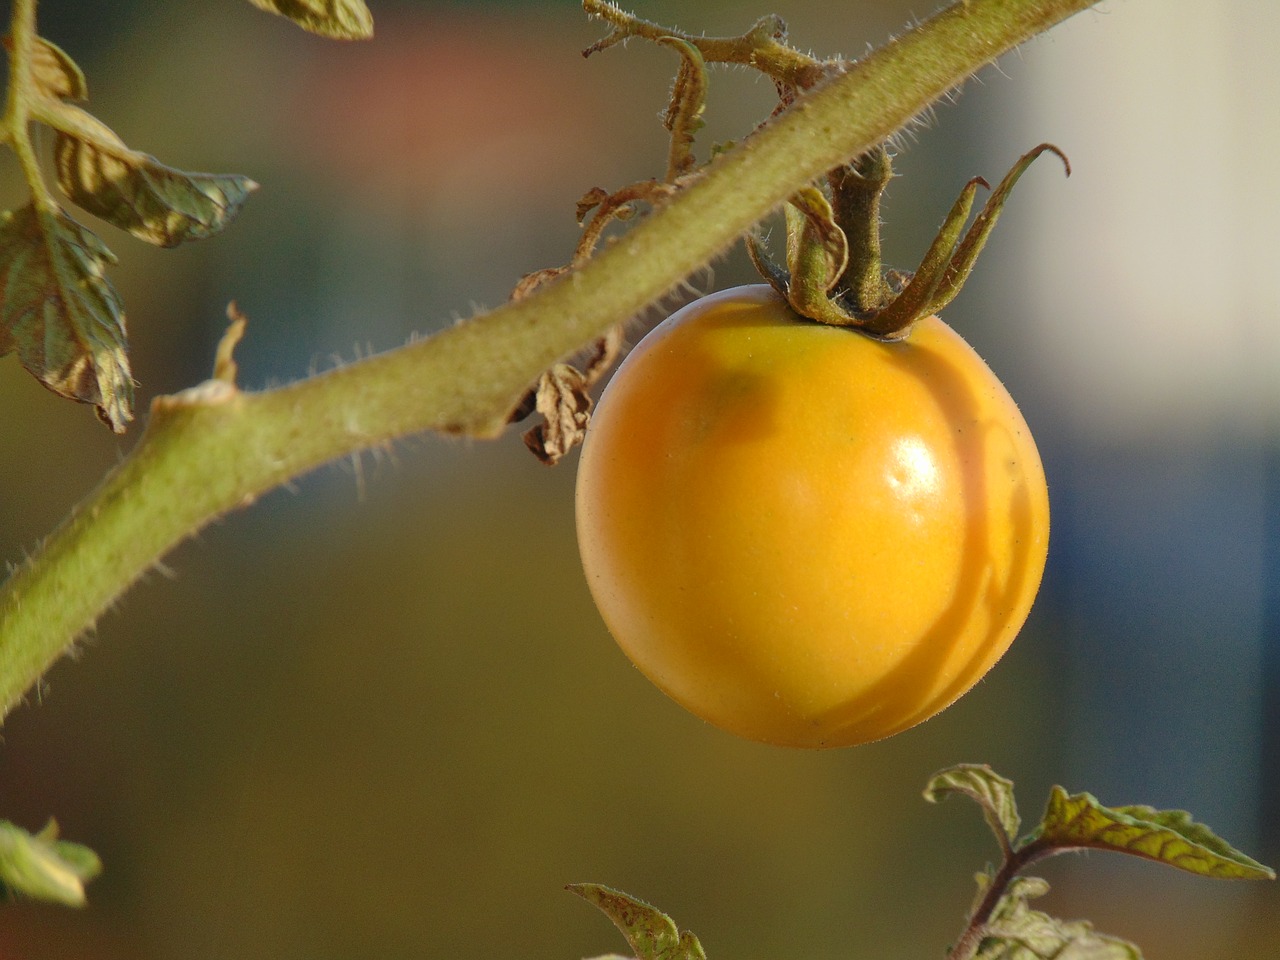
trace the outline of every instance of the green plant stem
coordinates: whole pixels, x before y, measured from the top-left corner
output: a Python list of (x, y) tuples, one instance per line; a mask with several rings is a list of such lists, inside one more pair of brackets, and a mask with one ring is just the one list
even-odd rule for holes
[(36, 39), (36, 0), (13, 0), (9, 32), (6, 42), (9, 64), (8, 88), (2, 126), (4, 139), (8, 142), (17, 157), (37, 207), (45, 209), (56, 209), (57, 205), (44, 181), (32, 142), (29, 129), (31, 105), (36, 98), (31, 66)]
[(1020, 872), (1039, 860), (1055, 854), (1065, 852), (1066, 848), (1056, 847), (1038, 841), (1034, 841), (1015, 850), (1005, 847), (1003, 863), (993, 877), (982, 898), (971, 914), (966, 929), (947, 954), (946, 960), (972, 960), (987, 934), (987, 925), (1010, 884)]
[(589, 54), (610, 46), (624, 38), (639, 37), (658, 42), (676, 39), (694, 46), (707, 62), (749, 65), (776, 79), (798, 88), (807, 88), (820, 81), (827, 72), (838, 67), (837, 61), (821, 62), (779, 41), (778, 34), (786, 32), (781, 19), (775, 16), (763, 17), (746, 35), (735, 37), (713, 37), (697, 36), (646, 21), (623, 11), (609, 0), (582, 0), (587, 13), (613, 25), (615, 32), (589, 49)]
[(416, 343), (276, 390), (245, 394), (221, 379), (155, 402), (147, 428), (132, 452), (9, 579), (0, 591), (0, 716), (4, 716), (118, 597), (169, 550), (212, 520), (321, 463), (431, 428), (491, 437), (500, 432), (509, 412), (542, 371), (647, 306), (713, 259), (796, 190), (893, 134), (968, 75), (1017, 44), (1092, 4), (1093, 0), (971, 0), (950, 7), (816, 88), (751, 138), (715, 159), (702, 177), (585, 265), (528, 296)]

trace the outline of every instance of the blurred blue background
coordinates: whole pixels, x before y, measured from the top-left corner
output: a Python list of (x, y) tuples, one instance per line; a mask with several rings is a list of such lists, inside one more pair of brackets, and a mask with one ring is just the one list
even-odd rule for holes
[[(1025, 148), (1052, 139), (1072, 156), (1072, 179), (1044, 159), (1025, 178), (969, 287), (946, 314), (1009, 385), (1042, 445), (1056, 524), (1043, 592), (1024, 634), (995, 672), (951, 710), (905, 735), (855, 750), (804, 754), (740, 742), (687, 716), (648, 685), (612, 645), (586, 594), (572, 537), (572, 462), (550, 471), (528, 456), (515, 433), (493, 444), (420, 437), (321, 471), (206, 530), (131, 593), (2, 731), (0, 815), (35, 829), (50, 815), (107, 861), (84, 912), (25, 904), (5, 908), (0, 959), (415, 958), (566, 960), (624, 949), (607, 920), (560, 888), (570, 881), (603, 881), (655, 902), (700, 936), (713, 960), (939, 957), (961, 926), (975, 871), (996, 854), (975, 809), (926, 806), (918, 794), (932, 771), (959, 761), (986, 761), (1016, 780), (1029, 819), (1053, 782), (1115, 802), (1187, 808), (1260, 859), (1280, 862), (1280, 301), (1274, 259), (1280, 247), (1280, 77), (1274, 65), (1280, 10), (1268, 0), (1130, 0), (1087, 13), (1001, 62), (904, 138), (886, 210), (889, 260), (913, 267), (955, 194), (972, 174), (998, 177)], [(93, 223), (122, 261), (113, 274), (127, 305), (140, 404), (206, 377), (231, 298), (252, 318), (239, 355), (245, 385), (263, 387), (397, 344), (503, 300), (519, 275), (566, 261), (576, 240), (573, 204), (591, 186), (615, 187), (666, 168), (660, 112), (676, 58), (640, 43), (584, 61), (578, 52), (601, 34), (571, 2), (372, 2), (379, 36), (369, 44), (326, 43), (240, 2), (43, 2), (40, 23), (89, 73), (92, 109), (131, 144), (182, 168), (243, 172), (264, 185), (223, 237), (167, 252)], [(1043, 908), (1137, 940), (1151, 958), (1265, 960), (1280, 953), (1280, 896), (1273, 885), (1218, 884), (1098, 854), (1044, 865), (1054, 889)], [(7, 357), (0, 366), (0, 545), (17, 562), (135, 441), (111, 436), (86, 409), (55, 400)], [(637, 13), (688, 29), (731, 34), (776, 9), (800, 48), (854, 56), (924, 11), (901, 0), (852, 3), (635, 0)], [(741, 135), (772, 107), (773, 85), (738, 71), (716, 72), (701, 149)], [(737, 252), (715, 267), (716, 287), (753, 279)], [(3, 167), (3, 203), (25, 202), (12, 162)]]

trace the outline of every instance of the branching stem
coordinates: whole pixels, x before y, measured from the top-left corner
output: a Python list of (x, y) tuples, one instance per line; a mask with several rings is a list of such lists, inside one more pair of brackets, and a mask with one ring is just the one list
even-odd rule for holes
[(3, 119), (0, 123), (4, 140), (10, 145), (19, 161), (24, 176), (37, 206), (47, 210), (55, 209), (57, 205), (44, 180), (30, 135), (30, 115), (32, 102), (35, 97), (32, 64), (36, 41), (36, 12), (37, 0), (13, 0), (9, 33), (5, 40), (9, 64), (8, 88)]
[(610, 34), (583, 52), (587, 56), (634, 36), (654, 41), (676, 39), (694, 46), (707, 63), (736, 64), (752, 66), (775, 79), (798, 89), (809, 88), (840, 67), (838, 61), (821, 62), (785, 44), (785, 24), (778, 16), (767, 16), (758, 21), (746, 34), (736, 37), (714, 37), (697, 36), (646, 21), (625, 12), (608, 0), (584, 0), (583, 5), (587, 13), (611, 24), (613, 28)]
[(949, 951), (946, 960), (971, 960), (975, 955), (987, 933), (987, 925), (1010, 884), (1020, 872), (1039, 860), (1066, 851), (1064, 848), (1033, 841), (1015, 849), (1006, 847), (1002, 864), (989, 883), (981, 900), (972, 912), (965, 930)]
[[(324, 462), (412, 433), (433, 429), (489, 436), (499, 433), (511, 410), (543, 371), (649, 305), (712, 260), (797, 190), (886, 139), (977, 69), (1014, 46), (1094, 3), (1090, 0), (969, 0), (953, 5), (819, 85), (749, 138), (716, 158), (702, 176), (586, 264), (521, 299), (413, 344), (276, 390), (247, 394), (221, 379), (155, 402), (147, 428), (131, 453), (0, 590), (0, 717), (7, 713), (104, 610), (171, 548), (216, 518)], [(20, 34), (32, 36), (35, 0), (15, 0), (15, 54)], [(11, 137), (22, 110), (11, 102), (6, 117)]]

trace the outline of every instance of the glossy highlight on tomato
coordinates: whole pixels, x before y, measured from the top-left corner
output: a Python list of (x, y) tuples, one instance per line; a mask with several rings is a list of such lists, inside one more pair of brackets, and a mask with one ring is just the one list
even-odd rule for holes
[(936, 316), (919, 321), (904, 340), (889, 342), (800, 319), (771, 287), (739, 287), (692, 302), (659, 325), (626, 358), (602, 395), (588, 429), (578, 470), (576, 501), (579, 547), (592, 596), (617, 644), (647, 677), (689, 711), (724, 730), (765, 743), (805, 747), (853, 745), (891, 736), (938, 713), (972, 687), (1004, 653), (1025, 621), (1039, 586), (1046, 557), (1049, 513), (1045, 476), (1033, 438), (1012, 397), (976, 353)]

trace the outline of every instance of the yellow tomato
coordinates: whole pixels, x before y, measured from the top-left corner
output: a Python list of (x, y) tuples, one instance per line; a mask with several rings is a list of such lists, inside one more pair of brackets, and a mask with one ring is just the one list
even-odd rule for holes
[(748, 286), (705, 297), (672, 315), (643, 340), (619, 368), (598, 403), (581, 452), (576, 495), (578, 540), (590, 590), (614, 639), (642, 672), (683, 707), (724, 730), (767, 743), (805, 747), (847, 746), (893, 735), (931, 717), (965, 693), (1005, 652), (1030, 611), (1046, 560), (1049, 515), (1045, 477), (1031, 433), (1006, 389), (973, 350), (936, 316), (918, 322), (906, 339), (890, 343), (800, 319), (769, 286)]

